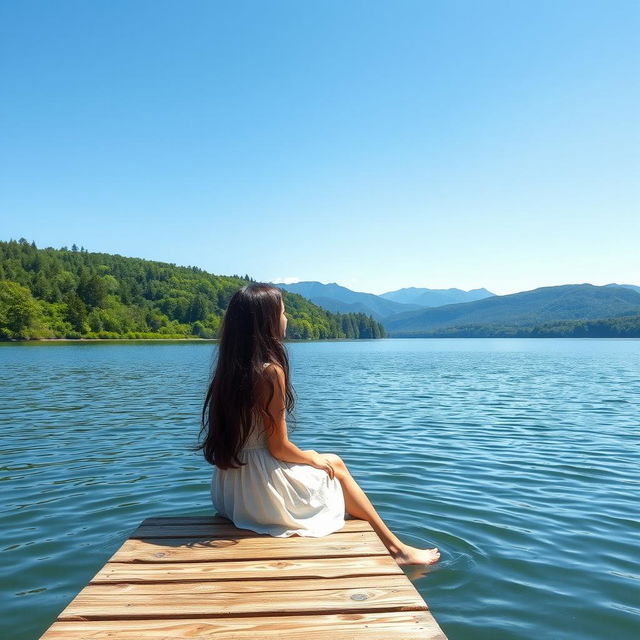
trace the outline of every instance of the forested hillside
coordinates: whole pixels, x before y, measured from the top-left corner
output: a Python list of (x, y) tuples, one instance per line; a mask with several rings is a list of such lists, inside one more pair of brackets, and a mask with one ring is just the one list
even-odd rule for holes
[(492, 297), (465, 303), (447, 305), (430, 309), (400, 313), (384, 320), (385, 333), (389, 337), (640, 337), (640, 293), (625, 286), (596, 286), (585, 283), (542, 287), (533, 290)]
[(640, 338), (640, 315), (606, 318), (591, 320), (562, 321), (538, 324), (531, 326), (525, 326), (490, 324), (472, 324), (411, 333), (403, 333), (401, 337), (420, 338)]
[[(219, 276), (208, 273), (197, 267), (182, 267), (173, 264), (87, 251), (83, 247), (38, 249), (34, 243), (21, 238), (0, 243), (0, 339), (77, 338), (216, 338), (228, 301), (236, 290), (252, 280), (248, 275)], [(335, 314), (324, 310), (298, 295), (283, 290), (288, 319), (287, 339), (372, 338), (384, 337), (384, 330), (380, 324), (362, 313)]]

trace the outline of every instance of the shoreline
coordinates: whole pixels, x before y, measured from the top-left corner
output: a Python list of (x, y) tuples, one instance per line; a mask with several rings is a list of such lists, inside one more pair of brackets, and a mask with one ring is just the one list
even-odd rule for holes
[(126, 342), (141, 341), (148, 341), (152, 342), (163, 341), (219, 341), (219, 338), (197, 338), (192, 338), (45, 338), (23, 339), (16, 339), (0, 340), (0, 343), (26, 343), (49, 342), (111, 342), (122, 341)]
[[(405, 339), (452, 340), (490, 340), (501, 339), (510, 340), (573, 340), (577, 341), (584, 340), (588, 341), (593, 340), (640, 340), (640, 336), (552, 336), (464, 336), (413, 337), (401, 336), (389, 336), (384, 338), (335, 338), (313, 339), (285, 339), (285, 343), (306, 342), (363, 341)], [(6, 339), (0, 340), (0, 345), (7, 344), (67, 343), (92, 342), (108, 343), (113, 342), (138, 342), (142, 341), (149, 342), (210, 342), (215, 343), (219, 342), (220, 338), (203, 338), (188, 338), (46, 338), (24, 339)]]

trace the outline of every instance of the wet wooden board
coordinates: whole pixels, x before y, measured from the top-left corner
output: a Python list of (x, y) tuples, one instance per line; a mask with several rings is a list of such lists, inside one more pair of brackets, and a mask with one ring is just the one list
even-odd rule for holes
[(301, 537), (278, 538), (235, 527), (231, 521), (219, 516), (203, 517), (154, 517), (143, 522), (62, 612), (40, 639), (145, 640), (165, 638), (239, 639), (344, 640), (398, 640), (402, 639), (447, 640), (418, 592), (367, 521), (348, 519), (343, 530), (321, 538)]

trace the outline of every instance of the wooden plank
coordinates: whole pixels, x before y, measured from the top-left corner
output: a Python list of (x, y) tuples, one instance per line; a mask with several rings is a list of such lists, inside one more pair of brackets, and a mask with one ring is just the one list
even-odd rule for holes
[(405, 612), (394, 612), (279, 616), (262, 616), (168, 620), (122, 620), (55, 622), (41, 640), (152, 640), (182, 638), (205, 640), (436, 640), (446, 640), (435, 620), (428, 611)]
[[(331, 587), (328, 581), (314, 587), (315, 580), (309, 580), (305, 588), (290, 586), (285, 590), (270, 591), (264, 583), (281, 581), (260, 581), (248, 588), (247, 583), (190, 583), (191, 592), (182, 590), (174, 583), (135, 585), (125, 585), (120, 593), (116, 593), (116, 585), (85, 587), (59, 616), (58, 620), (150, 619), (196, 617), (213, 617), (257, 615), (320, 614), (331, 613), (427, 610), (426, 604), (408, 580), (386, 577), (382, 586), (378, 577), (354, 579), (351, 587), (343, 584)], [(202, 589), (192, 589), (196, 584), (201, 585)], [(143, 592), (132, 592), (133, 587)], [(147, 592), (158, 587), (159, 591)], [(306, 581), (300, 578), (296, 583)]]
[(389, 555), (385, 555), (330, 558), (316, 558), (267, 560), (183, 563), (154, 563), (108, 562), (91, 581), (92, 584), (104, 584), (116, 582), (129, 582), (129, 583), (170, 581), (174, 582), (201, 581), (210, 579), (221, 580), (237, 580), (278, 577), (285, 578), (327, 578), (372, 575), (405, 575), (399, 565)]
[(233, 536), (219, 539), (187, 538), (159, 538), (129, 539), (114, 553), (108, 562), (192, 562), (220, 560), (295, 558), (361, 556), (366, 555), (388, 555), (388, 551), (375, 532), (358, 532), (320, 538), (299, 537), (279, 538), (255, 534), (251, 537)]
[[(106, 598), (121, 596), (156, 595), (160, 597), (177, 594), (245, 593), (266, 592), (273, 594), (283, 592), (299, 592), (312, 590), (341, 589), (393, 588), (407, 586), (407, 581), (404, 575), (394, 576), (364, 576), (341, 578), (330, 578), (324, 579), (308, 578), (279, 579), (271, 577), (254, 580), (228, 581), (211, 580), (192, 582), (126, 583), (98, 584), (90, 584), (82, 589), (78, 595), (102, 595)], [(415, 596), (420, 596), (413, 585), (409, 582)]]

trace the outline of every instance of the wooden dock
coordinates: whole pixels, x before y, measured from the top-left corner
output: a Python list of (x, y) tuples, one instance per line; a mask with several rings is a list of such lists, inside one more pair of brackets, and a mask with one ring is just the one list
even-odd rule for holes
[(157, 517), (145, 519), (42, 636), (41, 640), (154, 640), (174, 638), (229, 640), (251, 639), (324, 640), (447, 640), (421, 596), (391, 556), (368, 522), (350, 518), (342, 530), (322, 538), (297, 537), (278, 538), (236, 528), (230, 521), (219, 516), (199, 517)]

